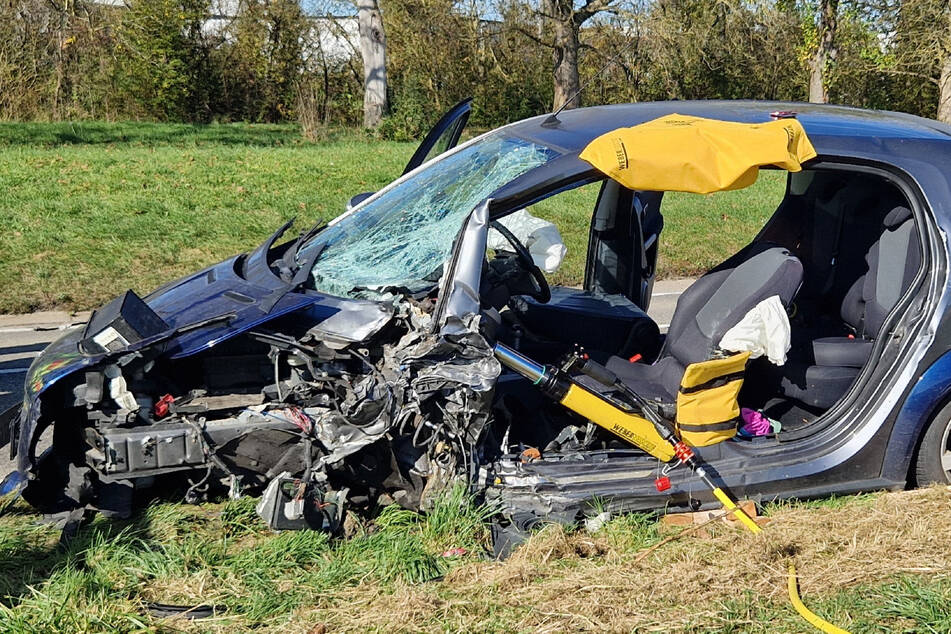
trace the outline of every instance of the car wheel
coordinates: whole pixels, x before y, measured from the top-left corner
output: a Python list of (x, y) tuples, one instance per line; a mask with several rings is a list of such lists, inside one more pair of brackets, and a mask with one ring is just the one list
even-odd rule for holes
[(916, 462), (916, 482), (920, 486), (936, 483), (945, 484), (951, 484), (951, 402), (933, 418), (922, 439)]

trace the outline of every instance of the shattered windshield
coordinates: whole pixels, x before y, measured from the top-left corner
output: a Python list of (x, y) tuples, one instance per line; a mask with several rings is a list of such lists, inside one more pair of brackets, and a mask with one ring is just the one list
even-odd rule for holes
[(317, 249), (319, 254), (312, 270), (313, 283), (316, 290), (337, 296), (370, 297), (389, 287), (403, 288), (413, 292), (430, 288), (438, 281), (443, 264), (451, 254), (454, 240), (465, 218), (476, 205), (503, 185), (556, 156), (556, 151), (525, 140), (496, 133), (461, 148), (416, 171), (348, 214), (341, 216), (311, 242), (305, 249)]

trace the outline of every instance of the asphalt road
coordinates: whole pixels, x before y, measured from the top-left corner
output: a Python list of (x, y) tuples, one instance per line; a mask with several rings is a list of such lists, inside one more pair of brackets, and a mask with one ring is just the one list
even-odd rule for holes
[(49, 312), (26, 315), (0, 316), (0, 411), (22, 400), (22, 389), (27, 369), (37, 355), (50, 343), (62, 335), (69, 326), (83, 323), (88, 316), (84, 314), (72, 315), (62, 312)]
[[(26, 315), (0, 316), (0, 412), (21, 400), (26, 371), (32, 361), (46, 346), (64, 333), (67, 328), (80, 326), (89, 315), (83, 314), (70, 315), (62, 312), (51, 312)], [(693, 280), (667, 280), (656, 282), (649, 313), (665, 331), (673, 312), (677, 298)]]

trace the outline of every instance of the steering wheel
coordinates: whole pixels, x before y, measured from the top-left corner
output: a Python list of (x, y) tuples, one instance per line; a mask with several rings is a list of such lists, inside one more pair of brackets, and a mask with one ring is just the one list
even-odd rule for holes
[(516, 237), (509, 229), (497, 221), (492, 221), (489, 226), (499, 232), (511, 245), (522, 268), (529, 274), (533, 287), (524, 293), (541, 303), (547, 303), (551, 298), (551, 292), (550, 287), (542, 271), (535, 263), (529, 251)]

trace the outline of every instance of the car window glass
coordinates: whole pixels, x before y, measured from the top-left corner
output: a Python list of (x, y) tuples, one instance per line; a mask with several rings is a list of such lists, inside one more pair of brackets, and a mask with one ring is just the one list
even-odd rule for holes
[(424, 163), (452, 148), (450, 146), (455, 136), (459, 132), (459, 128), (465, 125), (467, 117), (460, 117), (441, 134), (433, 146), (427, 154), (423, 162)]
[(320, 233), (307, 249), (322, 249), (311, 272), (316, 290), (339, 296), (376, 297), (385, 289), (395, 287), (413, 292), (432, 287), (438, 279), (442, 265), (450, 256), (455, 238), (465, 218), (478, 203), (504, 184), (553, 158), (558, 153), (541, 145), (501, 134), (493, 134), (442, 157), (364, 203)]

